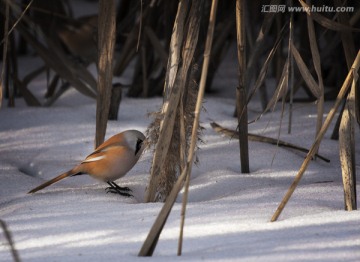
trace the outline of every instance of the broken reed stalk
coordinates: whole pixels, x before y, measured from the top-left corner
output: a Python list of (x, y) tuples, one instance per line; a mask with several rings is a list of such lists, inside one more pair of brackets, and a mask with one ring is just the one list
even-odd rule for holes
[[(181, 163), (184, 163), (184, 165), (180, 166), (180, 173), (185, 169), (186, 161), (186, 140), (185, 119), (182, 100), (180, 102), (180, 159)], [(182, 200), (182, 206), (180, 216), (180, 230), (179, 235), (178, 248), (177, 255), (180, 256), (182, 252), (183, 234), (183, 230), (185, 221), (186, 209), (186, 205), (188, 200), (188, 196), (184, 196)], [(186, 178), (185, 184), (187, 184), (189, 179), (189, 175)]]
[(339, 150), (342, 173), (343, 184), (344, 190), (344, 202), (345, 210), (350, 211), (357, 209), (356, 186), (356, 177), (355, 154), (355, 140), (354, 136), (355, 108), (355, 90), (357, 78), (357, 75), (354, 75), (351, 88), (346, 100), (346, 104), (343, 112), (340, 124), (339, 133)]
[[(340, 124), (338, 129), (339, 139), (339, 151), (341, 166), (344, 191), (344, 205), (346, 211), (357, 210), (356, 189), (356, 179), (355, 140), (354, 127), (356, 116), (355, 102), (356, 82), (357, 78), (355, 75), (352, 82), (352, 86), (345, 102), (341, 116)], [(350, 69), (351, 63), (355, 56), (356, 52), (353, 36), (351, 32), (343, 31), (340, 34), (348, 69)], [(346, 13), (340, 12), (338, 15), (338, 22), (345, 25), (349, 25), (349, 18)], [(341, 0), (334, 0), (335, 7), (343, 6)]]
[[(288, 73), (288, 88), (290, 88), (290, 98), (289, 107), (289, 117), (288, 134), (292, 133), (291, 132), (292, 124), (292, 115), (293, 111), (292, 109), (294, 98), (294, 76), (295, 78), (294, 71), (294, 58), (291, 54), (291, 51), (289, 47), (288, 53), (288, 62), (289, 64), (287, 65), (289, 70)], [(289, 29), (289, 35), (290, 33), (289, 42), (289, 46), (292, 44), (294, 35), (294, 19), (294, 15), (292, 12), (291, 15)]]
[[(298, 0), (298, 1), (304, 8), (304, 9), (309, 16), (311, 16), (313, 20), (314, 20), (322, 26), (328, 29), (335, 31), (340, 31), (359, 32), (360, 30), (360, 29), (352, 27), (351, 26), (342, 24), (324, 16), (317, 12), (311, 12), (311, 6), (305, 3), (304, 0)], [(338, 14), (342, 12), (337, 13)]]
[(96, 113), (96, 125), (95, 148), (99, 146), (103, 142), (105, 137), (108, 117), (109, 113), (111, 97), (113, 66), (113, 59), (115, 40), (115, 30), (116, 12), (115, 14), (116, 7), (115, 0), (100, 0), (99, 5), (98, 37), (98, 50), (99, 54), (98, 67), (98, 78), (97, 87), (98, 91)]
[(149, 83), (148, 79), (149, 79), (147, 75), (147, 68), (146, 53), (146, 49), (144, 45), (143, 46), (142, 44), (140, 53), (141, 57), (141, 61), (142, 75), (143, 90), (142, 95), (143, 97), (147, 97), (148, 95)]
[(155, 52), (159, 55), (160, 59), (161, 62), (165, 70), (166, 70), (168, 58), (168, 55), (163, 46), (161, 42), (151, 27), (145, 25), (144, 32), (148, 38)]
[[(7, 49), (8, 54), (7, 57), (7, 63), (5, 64), (6, 68), (5, 79), (5, 84), (7, 89), (8, 99), (8, 107), (15, 107), (15, 97), (16, 95), (19, 91), (19, 87), (18, 82), (19, 84), (18, 75), (18, 68), (16, 54), (16, 47), (15, 38), (14, 34), (9, 34), (8, 37), (8, 41), (9, 43)], [(27, 98), (26, 94), (23, 94), (25, 102)]]
[(172, 135), (174, 131), (174, 126), (176, 114), (179, 103), (181, 93), (178, 85), (175, 85), (176, 76), (181, 68), (180, 66), (181, 52), (184, 34), (184, 28), (189, 4), (188, 1), (179, 1), (176, 17), (174, 23), (169, 50), (169, 58), (167, 66), (163, 98), (163, 105), (161, 110), (162, 118), (160, 122), (159, 131), (151, 166), (150, 177), (149, 183), (145, 195), (145, 202), (155, 202), (158, 194), (158, 186), (163, 166), (170, 146)]
[(0, 225), (4, 233), (6, 239), (10, 247), (11, 253), (14, 261), (17, 262), (21, 262), (20, 257), (16, 249), (10, 232), (7, 227), (6, 223), (2, 220), (0, 218)]
[[(348, 68), (349, 70), (351, 65), (351, 64), (356, 54), (356, 50), (354, 44), (354, 40), (351, 32), (343, 31), (339, 32), (341, 37), (340, 36), (339, 42), (342, 41), (342, 43)], [(334, 127), (331, 139), (338, 140), (339, 138), (339, 132), (340, 124), (342, 117), (343, 111), (345, 107), (346, 102), (344, 100), (344, 103), (339, 115), (336, 123)], [(338, 19), (342, 24), (347, 25), (354, 26), (356, 19), (356, 14), (353, 15), (351, 19), (348, 19), (347, 15), (343, 12), (339, 12), (338, 15)], [(335, 3), (336, 7), (338, 7), (342, 5), (341, 1), (336, 1)], [(358, 9), (357, 13), (360, 14), (360, 9)], [(355, 93), (359, 93), (359, 92), (356, 88)], [(334, 48), (332, 48), (328, 50), (334, 50)], [(359, 117), (358, 111), (357, 113), (357, 117)], [(360, 99), (356, 99), (356, 101), (359, 101)], [(336, 47), (337, 45), (339, 43), (336, 43)], [(356, 109), (359, 110), (359, 108)]]
[(309, 163), (314, 156), (316, 151), (320, 144), (322, 139), (330, 124), (338, 108), (346, 94), (353, 79), (356, 75), (358, 71), (360, 64), (360, 50), (358, 53), (348, 74), (339, 92), (334, 105), (327, 116), (321, 129), (307, 155), (300, 168), (298, 173), (294, 179), (294, 180), (272, 217), (270, 222), (273, 222), (277, 220), (295, 190), (308, 166)]
[[(188, 9), (190, 1), (184, 0), (179, 3), (179, 7), (170, 46), (170, 53), (167, 76), (166, 77), (164, 93), (164, 100), (162, 109), (148, 129), (151, 144), (156, 144), (151, 171), (149, 186), (147, 189), (147, 201), (164, 201), (173, 187), (179, 174), (178, 173), (186, 163), (186, 158), (183, 158), (184, 162), (180, 161), (180, 154), (182, 146), (188, 147), (191, 135), (191, 131), (194, 115), (195, 104), (197, 93), (197, 88), (194, 83), (192, 66), (200, 29), (201, 12), (204, 1), (194, 1)], [(183, 146), (179, 141), (182, 121), (183, 123), (185, 132), (186, 142)], [(183, 109), (184, 119), (180, 118)], [(175, 80), (171, 86), (171, 79)], [(178, 66), (178, 70), (172, 70)], [(184, 106), (181, 110), (179, 106)]]
[[(193, 124), (192, 133), (187, 162), (165, 202), (148, 235), (138, 255), (139, 256), (152, 256), (161, 232), (171, 211), (172, 207), (176, 200), (178, 194), (183, 186), (184, 181), (190, 181), (190, 176), (197, 139), (197, 132), (199, 125), (199, 120), (205, 88), (210, 56), (215, 23), (218, 0), (213, 0), (210, 13), (210, 18), (205, 46), (204, 57), (198, 95), (194, 115), (195, 115)], [(186, 182), (184, 196), (187, 200), (189, 188), (189, 183)], [(181, 254), (181, 248), (182, 244), (179, 244), (180, 249), (177, 254)], [(182, 221), (180, 225), (184, 226), (184, 221)], [(178, 240), (182, 242), (182, 239)]]
[(150, 230), (145, 241), (144, 242), (139, 252), (138, 256), (152, 256), (157, 244), (160, 235), (168, 217), (172, 208), (172, 207), (176, 200), (177, 196), (181, 189), (183, 185), (184, 180), (185, 180), (188, 168), (188, 165), (186, 165), (166, 200), (153, 225)]
[[(266, 75), (271, 63), (274, 56), (280, 45), (286, 31), (285, 31), (287, 24), (287, 22), (282, 28), (279, 34), (278, 35), (276, 40), (272, 48), (266, 58), (261, 68), (258, 76), (256, 80), (254, 85), (249, 92), (249, 93), (247, 101), (249, 104), (249, 102), (255, 94), (256, 92), (264, 83)], [(263, 112), (257, 120), (266, 112), (266, 108)], [(247, 73), (246, 74), (249, 78), (250, 74), (251, 73)], [(249, 72), (248, 70), (247, 68), (247, 72)], [(271, 102), (267, 103), (270, 104)]]
[[(251, 52), (250, 51), (247, 67), (247, 71), (246, 75), (247, 77), (247, 81), (246, 86), (249, 86), (252, 78), (256, 70), (254, 70), (257, 63), (266, 46), (266, 44), (264, 44), (265, 39), (266, 40), (272, 25), (275, 17), (276, 17), (276, 13), (274, 12), (265, 12), (264, 15), (264, 19), (263, 21), (257, 37)], [(281, 0), (271, 0), (269, 4), (271, 6), (279, 5), (281, 2)]]
[(240, 157), (241, 173), (250, 173), (249, 161), (248, 138), (248, 127), (247, 106), (246, 81), (246, 43), (245, 10), (245, 0), (236, 0), (236, 19), (237, 41), (237, 52), (239, 67), (238, 65), (239, 75), (239, 83), (238, 87), (236, 91), (237, 111), (238, 125), (239, 139)]
[(140, 52), (139, 51), (140, 42), (142, 29), (143, 17), (143, 0), (140, 0), (140, 16), (138, 36), (137, 39), (136, 52)]
[(197, 139), (197, 134), (199, 126), (200, 113), (202, 106), (203, 98), (205, 91), (207, 76), (209, 65), (212, 46), (214, 30), (215, 28), (216, 15), (218, 0), (213, 0), (212, 3), (206, 40), (205, 44), (204, 57), (202, 68), (198, 94), (196, 105), (194, 113), (194, 119), (190, 144), (188, 155), (186, 172), (186, 176), (184, 192), (183, 197), (184, 198), (183, 205), (183, 211), (184, 215), (181, 217), (182, 221), (181, 222), (179, 242), (178, 249), (178, 255), (181, 255), (182, 250), (183, 234), (183, 230), (185, 218), (185, 213), (188, 197), (191, 171)]
[(298, 68), (301, 75), (312, 94), (313, 95), (318, 99), (321, 97), (322, 93), (319, 87), (319, 86), (313, 77), (310, 70), (309, 69), (306, 65), (295, 45), (292, 42), (291, 47), (291, 51)]
[[(3, 38), (0, 42), (0, 45), (4, 43), (6, 37), (7, 37), (14, 31), (17, 26), (17, 25), (23, 18), (25, 14), (32, 5), (32, 4), (34, 0), (32, 0), (28, 2), (26, 6), (22, 11), (21, 13), (19, 12), (19, 15), (15, 22), (13, 24), (9, 31), (8, 29), (8, 31), (6, 35), (4, 32), (4, 40)], [(12, 7), (13, 9), (16, 5), (16, 3), (14, 3), (10, 0), (5, 0), (4, 3), (6, 2), (8, 5), (12, 5)], [(5, 9), (6, 11), (6, 8)]]
[(5, 74), (5, 70), (7, 62), (7, 58), (8, 42), (9, 36), (8, 38), (9, 20), (10, 10), (9, 5), (7, 1), (4, 1), (5, 7), (5, 14), (4, 33), (3, 53), (3, 64), (0, 77), (0, 109), (2, 105), (3, 95), (3, 81)]
[[(264, 136), (256, 134), (248, 133), (248, 139), (249, 141), (253, 141), (267, 143), (281, 147), (297, 150), (301, 152), (308, 153), (309, 151), (308, 149), (282, 140)], [(214, 122), (209, 123), (213, 129), (217, 132), (221, 134), (223, 134), (231, 138), (231, 139), (236, 138), (238, 139), (238, 132), (235, 130), (228, 129), (221, 126)], [(318, 154), (314, 155), (324, 161), (328, 163), (330, 162), (330, 160)]]
[[(291, 47), (293, 43), (293, 38), (294, 34), (293, 33), (294, 23), (294, 18), (293, 20), (294, 13), (292, 11), (290, 14), (289, 30), (288, 51), (287, 62), (285, 65), (287, 68), (287, 85), (289, 89), (290, 87), (289, 108), (289, 113), (288, 134), (292, 133), (291, 132), (292, 126), (293, 105), (294, 85), (293, 87), (294, 79), (294, 67), (293, 69), (294, 62), (294, 58), (291, 53)], [(290, 6), (293, 6), (293, 2), (294, 1), (290, 0)]]
[[(317, 98), (317, 108), (318, 112), (316, 128), (316, 133), (315, 137), (316, 137), (320, 130), (322, 125), (324, 108), (324, 87), (322, 75), (321, 70), (321, 62), (320, 55), (317, 43), (316, 38), (315, 30), (313, 20), (308, 14), (307, 16), (307, 20), (308, 32), (312, 57), (313, 63), (317, 76), (319, 89), (320, 93), (320, 97)], [(311, 0), (307, 0), (307, 4), (311, 4)], [(318, 148), (317, 151), (318, 153)]]

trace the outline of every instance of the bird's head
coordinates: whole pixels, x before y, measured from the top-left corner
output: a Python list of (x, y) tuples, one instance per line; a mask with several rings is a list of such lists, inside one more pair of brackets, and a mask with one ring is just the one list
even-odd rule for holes
[(140, 157), (140, 156), (145, 148), (145, 143), (144, 143), (146, 138), (144, 134), (141, 132), (137, 130), (128, 130), (123, 132), (124, 137), (128, 145), (134, 150), (135, 156)]

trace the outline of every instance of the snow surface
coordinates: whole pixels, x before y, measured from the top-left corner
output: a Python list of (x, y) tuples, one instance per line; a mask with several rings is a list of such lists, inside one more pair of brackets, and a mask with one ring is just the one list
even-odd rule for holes
[[(200, 164), (193, 167), (188, 208), (185, 225), (183, 252), (181, 258), (176, 256), (182, 192), (178, 197), (152, 258), (139, 258), (137, 255), (163, 203), (144, 203), (144, 192), (147, 185), (152, 156), (148, 150), (128, 175), (117, 181), (120, 185), (130, 187), (135, 197), (129, 198), (105, 193), (106, 184), (98, 182), (87, 176), (66, 179), (33, 195), (26, 194), (30, 189), (72, 167), (92, 151), (95, 128), (95, 102), (71, 89), (50, 108), (36, 108), (26, 107), (21, 99), (16, 100), (16, 108), (7, 108), (5, 99), (0, 114), (0, 218), (6, 222), (11, 232), (22, 261), (170, 261), (197, 261), (201, 260), (218, 261), (360, 261), (360, 211), (344, 212), (341, 171), (338, 154), (338, 142), (330, 139), (333, 124), (328, 131), (320, 148), (320, 154), (330, 159), (330, 164), (320, 160), (312, 161), (294, 194), (277, 222), (271, 223), (270, 219), (294, 178), (304, 158), (304, 154), (258, 142), (249, 142), (251, 174), (240, 174), (238, 141), (217, 134), (208, 124), (213, 121), (230, 128), (236, 128), (236, 121), (232, 116), (234, 108), (234, 88), (237, 83), (235, 56), (231, 51), (228, 60), (223, 64), (214, 83), (214, 87), (219, 93), (206, 96), (201, 121), (205, 129), (202, 136), (203, 142), (198, 153)], [(118, 121), (108, 122), (107, 138), (126, 129), (138, 129), (144, 132), (151, 120), (147, 114), (161, 107), (162, 98), (134, 99), (125, 97), (121, 103)], [(314, 138), (316, 115), (316, 104), (296, 103), (294, 109), (292, 134), (287, 134), (288, 112), (281, 123), (281, 139), (309, 148)], [(251, 132), (277, 138), (280, 125), (280, 111), (278, 107), (273, 114), (265, 114), (262, 119), (249, 126)], [(32, 81), (30, 88), (41, 99), (45, 89), (45, 74)], [(3, 232), (0, 232), (0, 262), (12, 260)], [(30, 57), (20, 60), (23, 74), (41, 63), (35, 58)], [(249, 119), (254, 119), (260, 111), (260, 104), (252, 103), (249, 108)], [(356, 126), (356, 158), (360, 159), (359, 130)], [(325, 112), (329, 111), (334, 102), (327, 102)], [(127, 77), (115, 80), (128, 81)]]

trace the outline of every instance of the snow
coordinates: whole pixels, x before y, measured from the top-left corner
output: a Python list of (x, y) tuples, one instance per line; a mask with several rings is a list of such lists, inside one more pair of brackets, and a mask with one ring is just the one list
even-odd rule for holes
[[(222, 261), (360, 261), (360, 211), (344, 212), (342, 181), (338, 152), (338, 142), (330, 139), (333, 123), (325, 136), (319, 153), (330, 159), (330, 164), (319, 159), (312, 161), (294, 194), (277, 222), (270, 222), (271, 217), (291, 183), (304, 158), (304, 154), (258, 142), (249, 142), (251, 174), (240, 174), (238, 140), (220, 136), (208, 124), (213, 121), (230, 128), (236, 128), (236, 121), (232, 116), (234, 108), (233, 90), (236, 85), (236, 68), (232, 62), (227, 60), (222, 66), (214, 83), (214, 88), (222, 91), (217, 94), (207, 95), (200, 121), (205, 128), (202, 137), (204, 141), (198, 152), (200, 164), (193, 167), (185, 226), (183, 252), (181, 257), (176, 256), (182, 192), (175, 204), (159, 240), (153, 258), (139, 258), (137, 255), (163, 203), (144, 203), (144, 192), (147, 185), (152, 156), (151, 151), (146, 151), (139, 162), (128, 174), (117, 182), (132, 189), (134, 198), (105, 193), (106, 184), (98, 182), (87, 176), (66, 179), (32, 195), (26, 194), (30, 189), (72, 167), (92, 151), (95, 128), (95, 101), (85, 97), (72, 88), (50, 108), (28, 108), (21, 99), (17, 99), (15, 108), (7, 108), (5, 99), (0, 114), (0, 218), (7, 223), (22, 261), (170, 261), (197, 261), (201, 260)], [(288, 115), (287, 111), (280, 127), (280, 107), (248, 127), (251, 132), (276, 138), (280, 128), (282, 140), (309, 148), (314, 140), (316, 109), (314, 104), (298, 103), (294, 105), (292, 134), (287, 134)], [(120, 105), (119, 120), (108, 122), (107, 137), (128, 129), (137, 129), (144, 132), (151, 120), (147, 115), (161, 106), (162, 98), (138, 99), (124, 97)], [(12, 261), (3, 231), (0, 231), (0, 261)], [(41, 99), (45, 88), (45, 74), (31, 83), (30, 89)], [(21, 60), (21, 67), (24, 72), (40, 62), (35, 58), (29, 57)], [(255, 102), (249, 106), (249, 119), (254, 119), (260, 111), (259, 103)], [(359, 130), (356, 126), (356, 158), (360, 159), (359, 142)], [(325, 113), (330, 111), (333, 101), (326, 103)], [(360, 169), (356, 164), (357, 174)]]

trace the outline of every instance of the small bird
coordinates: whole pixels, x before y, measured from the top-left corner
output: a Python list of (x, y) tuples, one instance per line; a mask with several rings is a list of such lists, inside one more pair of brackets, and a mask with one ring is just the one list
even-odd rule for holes
[(61, 180), (65, 178), (84, 174), (88, 174), (94, 178), (108, 183), (110, 187), (107, 188), (108, 192), (115, 193), (125, 196), (133, 196), (128, 192), (131, 192), (130, 188), (118, 186), (114, 181), (122, 177), (136, 164), (142, 153), (145, 147), (145, 143), (144, 142), (145, 138), (144, 134), (136, 130), (127, 130), (114, 136), (113, 136), (95, 149), (96, 150), (84, 159), (81, 163), (70, 170), (52, 179), (29, 191), (28, 193), (34, 193)]

